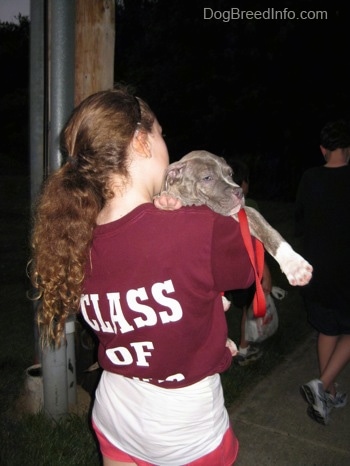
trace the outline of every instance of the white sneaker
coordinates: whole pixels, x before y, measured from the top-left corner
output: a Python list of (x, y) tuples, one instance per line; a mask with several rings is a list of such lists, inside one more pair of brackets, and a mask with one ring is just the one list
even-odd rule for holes
[(334, 396), (329, 393), (330, 392), (325, 392), (326, 399), (328, 407), (331, 408), (341, 408), (346, 406), (348, 399), (347, 393), (343, 393), (337, 392)]
[(263, 353), (263, 351), (257, 347), (251, 345), (247, 347), (247, 351), (243, 352), (239, 351), (237, 355), (234, 359), (234, 362), (240, 365), (241, 366), (245, 366), (250, 364), (256, 361), (262, 357)]
[(300, 392), (305, 400), (309, 405), (307, 412), (310, 417), (317, 422), (326, 425), (329, 423), (329, 415), (331, 408), (327, 405), (327, 401), (326, 394), (324, 390), (322, 381), (318, 379), (314, 379), (300, 387)]

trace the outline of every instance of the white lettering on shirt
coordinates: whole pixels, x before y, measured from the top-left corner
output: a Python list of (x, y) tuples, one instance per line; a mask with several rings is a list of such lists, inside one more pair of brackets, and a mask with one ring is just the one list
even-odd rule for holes
[[(155, 283), (151, 288), (151, 294), (154, 300), (161, 306), (167, 308), (167, 310), (162, 310), (157, 313), (152, 307), (144, 303), (140, 303), (139, 300), (145, 302), (150, 299), (145, 287), (128, 290), (125, 297), (129, 310), (142, 315), (132, 319), (137, 328), (157, 325), (158, 317), (163, 324), (179, 321), (183, 315), (183, 311), (179, 301), (164, 295), (176, 292), (171, 280), (167, 280), (162, 283)], [(108, 314), (109, 319), (106, 318), (106, 310), (103, 319), (100, 307), (101, 297), (95, 293), (82, 295), (81, 300), (81, 311), (86, 321), (96, 332), (111, 333), (117, 334), (118, 330), (123, 334), (129, 332), (134, 331), (135, 327), (128, 322), (124, 314), (121, 303), (121, 297), (119, 292), (111, 292), (105, 294), (109, 305)], [(97, 319), (91, 317), (92, 312)]]
[(114, 348), (111, 348), (106, 350), (106, 354), (113, 364), (118, 365), (131, 365), (133, 362), (133, 358), (130, 352), (127, 348), (123, 347), (118, 347)]
[(147, 293), (144, 287), (136, 290), (128, 290), (126, 297), (129, 308), (133, 311), (143, 314), (146, 318), (138, 317), (134, 319), (135, 325), (139, 328), (147, 326), (152, 326), (156, 325), (157, 321), (157, 315), (154, 310), (154, 309), (149, 306), (137, 302), (137, 297), (142, 301), (147, 301), (148, 297)]
[(168, 280), (163, 283), (157, 283), (152, 286), (152, 294), (154, 298), (158, 303), (170, 308), (169, 309), (173, 312), (170, 314), (162, 310), (159, 314), (162, 322), (165, 323), (173, 322), (177, 321), (181, 319), (183, 314), (182, 308), (179, 302), (172, 298), (167, 297), (163, 295), (162, 291), (166, 291), (167, 293), (171, 293), (175, 291), (171, 280)]
[(113, 329), (110, 323), (111, 322), (106, 322), (103, 320), (99, 306), (99, 296), (96, 294), (91, 294), (90, 296), (95, 312), (97, 318), (100, 324), (102, 332), (107, 333), (113, 333)]
[(106, 350), (106, 354), (107, 356), (113, 364), (121, 366), (130, 365), (136, 362), (136, 365), (141, 366), (149, 366), (146, 356), (152, 357), (151, 351), (145, 351), (145, 348), (152, 350), (154, 349), (153, 343), (149, 341), (144, 342), (138, 342), (130, 343), (130, 345), (134, 350), (133, 352), (125, 347), (119, 347), (111, 348)]
[[(116, 324), (117, 322), (119, 324), (120, 332), (122, 333), (126, 333), (135, 329), (126, 321), (120, 303), (120, 293), (107, 293), (107, 297), (109, 301), (110, 309), (110, 316), (114, 326), (114, 333), (117, 333), (117, 329)], [(102, 333), (103, 332), (103, 328), (101, 328)]]
[(87, 306), (91, 305), (90, 304), (90, 302), (89, 295), (82, 295), (81, 299), (80, 300), (80, 305), (81, 311), (87, 323), (91, 326), (93, 330), (98, 331), (100, 330), (100, 328), (98, 324), (95, 319), (90, 319), (87, 313), (86, 305)]
[(151, 352), (143, 350), (146, 348), (150, 349), (154, 349), (153, 343), (151, 342), (136, 342), (130, 344), (135, 350), (137, 357), (136, 365), (141, 366), (149, 366), (149, 364), (146, 359), (146, 356), (152, 356)]

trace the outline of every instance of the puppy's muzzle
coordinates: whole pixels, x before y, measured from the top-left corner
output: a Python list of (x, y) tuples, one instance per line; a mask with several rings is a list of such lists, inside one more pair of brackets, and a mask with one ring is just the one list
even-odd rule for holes
[(229, 215), (233, 215), (237, 213), (240, 209), (240, 208), (244, 206), (244, 197), (243, 190), (238, 186), (230, 186), (225, 192), (230, 194), (229, 195), (228, 199), (231, 199), (229, 203), (230, 204), (229, 211)]
[(237, 203), (242, 204), (242, 203), (244, 200), (244, 196), (243, 191), (241, 188), (241, 187), (234, 185), (230, 185), (225, 191), (226, 195), (227, 195), (232, 199), (235, 204)]
[(243, 194), (243, 190), (239, 187), (238, 186), (236, 187), (232, 187), (232, 192), (235, 197), (239, 200), (242, 200), (244, 196)]

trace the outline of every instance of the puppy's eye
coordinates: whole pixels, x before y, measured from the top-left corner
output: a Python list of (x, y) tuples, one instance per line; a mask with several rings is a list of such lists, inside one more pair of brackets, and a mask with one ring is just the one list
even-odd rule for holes
[(214, 178), (212, 176), (208, 175), (204, 177), (203, 176), (203, 181), (210, 181)]

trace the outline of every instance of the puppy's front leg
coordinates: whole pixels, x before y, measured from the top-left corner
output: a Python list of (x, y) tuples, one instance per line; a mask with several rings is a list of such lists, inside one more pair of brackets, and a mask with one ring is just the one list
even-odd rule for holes
[(289, 243), (270, 225), (258, 211), (250, 207), (244, 207), (247, 214), (248, 221), (251, 234), (262, 242), (266, 250), (279, 264), (283, 273), (285, 274), (290, 284), (294, 286), (302, 286), (307, 284), (310, 280), (312, 276), (312, 267), (302, 256), (295, 252)]
[(153, 198), (154, 205), (159, 209), (162, 210), (176, 210), (182, 207), (183, 204), (180, 198), (176, 196), (170, 192), (162, 191), (162, 192), (155, 196)]

